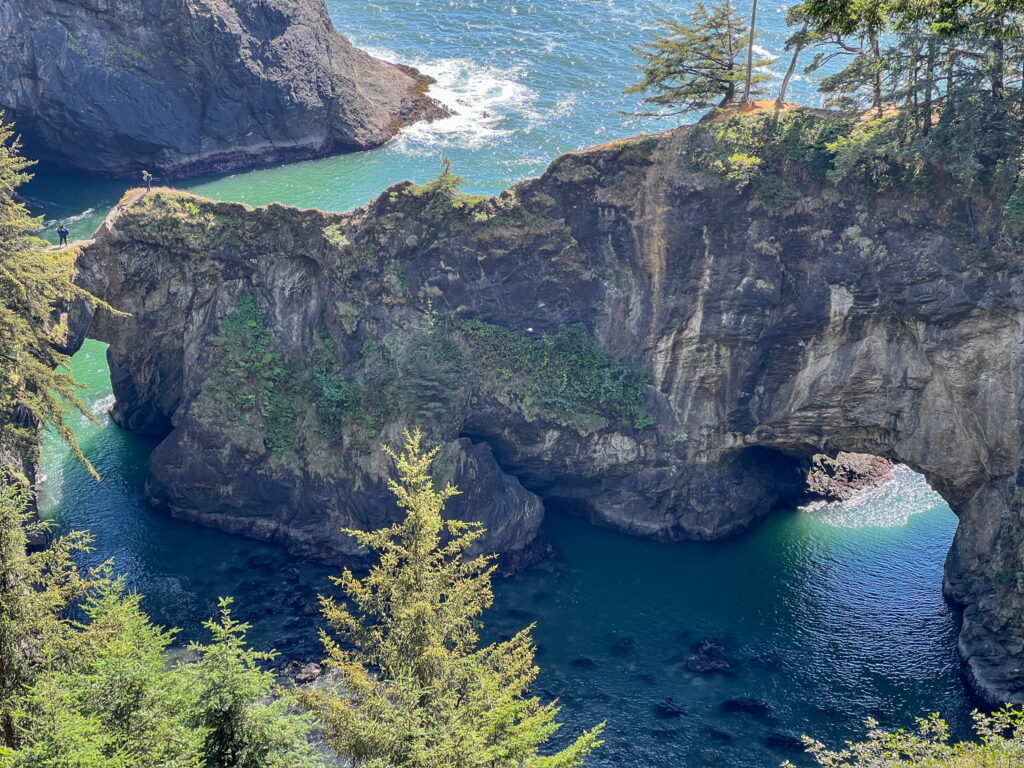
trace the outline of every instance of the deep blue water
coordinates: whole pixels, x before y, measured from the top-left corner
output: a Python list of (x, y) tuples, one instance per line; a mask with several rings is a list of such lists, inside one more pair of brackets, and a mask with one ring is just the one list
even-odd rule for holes
[[(917, 715), (939, 710), (962, 728), (968, 707), (955, 650), (956, 619), (941, 597), (942, 562), (957, 523), (950, 510), (917, 477), (906, 474), (879, 498), (843, 509), (780, 512), (748, 536), (718, 544), (662, 544), (626, 538), (551, 511), (546, 526), (558, 556), (497, 586), (497, 604), (487, 619), (493, 638), (537, 621), (539, 694), (562, 699), (566, 739), (592, 723), (608, 719), (607, 742), (589, 766), (773, 766), (789, 756), (778, 738), (806, 732), (832, 742), (855, 736), (868, 715), (888, 725), (909, 725)], [(559, 153), (641, 131), (672, 127), (621, 114), (637, 110), (639, 102), (620, 93), (635, 77), (629, 44), (643, 41), (655, 29), (655, 17), (680, 15), (690, 3), (641, 0), (479, 0), (359, 2), (328, 1), (337, 24), (357, 42), (385, 56), (415, 64), (439, 80), (433, 93), (461, 113), (448, 121), (410, 129), (377, 151), (189, 181), (185, 187), (212, 197), (261, 204), (273, 201), (340, 210), (364, 203), (390, 184), (409, 177), (422, 183), (437, 174), (443, 154), (452, 158), (471, 191), (492, 192), (540, 171)], [(91, 528), (97, 540), (91, 563), (111, 557), (158, 621), (183, 628), (182, 641), (195, 637), (221, 594), (235, 595), (239, 614), (254, 622), (253, 642), (303, 659), (317, 656), (315, 593), (327, 589), (328, 566), (300, 561), (275, 548), (165, 518), (142, 504), (142, 487), (151, 444), (104, 421), (98, 427), (83, 420), (77, 431), (104, 480), (96, 483), (49, 437), (44, 452), (44, 506), (63, 526)], [(128, 185), (42, 169), (27, 192), (53, 226), (64, 219), (75, 237), (87, 237)], [(74, 360), (74, 371), (89, 387), (87, 399), (101, 415), (112, 401), (103, 345), (90, 341)], [(731, 674), (693, 675), (684, 666), (693, 642), (716, 637), (736, 665)], [(763, 2), (761, 47), (778, 52), (785, 35), (783, 5)], [(738, 696), (763, 700), (770, 709), (760, 716), (725, 712), (721, 704)], [(800, 78), (791, 96), (813, 102), (813, 82)], [(671, 698), (686, 714), (659, 717), (657, 705)]]
[[(606, 745), (589, 766), (772, 766), (793, 755), (765, 744), (772, 737), (809, 733), (832, 742), (855, 736), (868, 715), (890, 725), (910, 725), (916, 715), (941, 710), (962, 732), (969, 705), (960, 679), (955, 644), (956, 618), (941, 596), (942, 562), (956, 526), (955, 516), (920, 477), (902, 468), (896, 483), (863, 502), (813, 510), (781, 510), (749, 535), (722, 543), (665, 544), (629, 538), (551, 511), (545, 528), (558, 556), (496, 586), (497, 603), (487, 618), (489, 639), (497, 639), (535, 621), (541, 671), (538, 694), (562, 700), (566, 737), (605, 718), (610, 721)], [(96, 550), (83, 561), (94, 565), (110, 557), (158, 622), (182, 628), (181, 643), (201, 636), (200, 622), (214, 612), (218, 596), (235, 595), (238, 615), (254, 624), (251, 640), (262, 649), (276, 647), (288, 658), (318, 659), (316, 594), (329, 589), (330, 566), (290, 557), (280, 549), (170, 519), (144, 507), (141, 494), (151, 443), (115, 427), (105, 414), (113, 402), (103, 344), (90, 340), (74, 359), (74, 374), (88, 386), (85, 399), (102, 419), (97, 426), (80, 417), (76, 433), (104, 479), (96, 484), (51, 435), (45, 440), (43, 509), (67, 528), (89, 528), (96, 537)], [(693, 675), (684, 664), (693, 644), (705, 638), (717, 639), (735, 665), (729, 674)], [(770, 711), (757, 715), (725, 712), (722, 703), (741, 696), (765, 701)], [(687, 714), (661, 718), (656, 708), (671, 697)]]

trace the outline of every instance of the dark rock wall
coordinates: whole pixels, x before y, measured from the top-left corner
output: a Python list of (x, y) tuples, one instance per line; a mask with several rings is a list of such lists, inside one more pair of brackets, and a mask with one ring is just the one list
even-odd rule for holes
[(424, 94), (428, 82), (416, 72), (381, 61), (353, 47), (334, 27), (321, 0), (6, 0), (0, 4), (0, 108), (23, 134), (32, 155), (91, 172), (136, 178), (144, 167), (164, 176), (178, 176), (373, 147), (388, 141), (404, 124), (442, 114), (443, 110)]
[[(91, 334), (110, 342), (121, 422), (137, 428), (174, 427), (153, 456), (150, 495), (176, 515), (256, 536), (281, 540), (318, 554), (353, 554), (338, 527), (377, 524), (394, 513), (381, 491), (387, 469), (378, 452), (350, 430), (319, 448), (311, 436), (297, 456), (274, 456), (261, 430), (240, 426), (213, 385), (225, 318), (242, 295), (255, 295), (280, 346), (312, 359), (318, 324), (327, 328), (341, 365), (358, 381), (360, 355), (371, 345), (387, 339), (399, 356), (415, 353), (423, 324), (435, 316), (482, 320), (530, 336), (582, 322), (604, 350), (649, 375), (644, 419), (565, 419), (521, 396), (487, 387), (508, 372), (465, 366), (460, 398), (432, 425), (431, 437), (445, 445), (450, 477), (474, 493), (453, 511), (486, 522), (492, 533), (483, 546), (519, 556), (531, 550), (541, 513), (536, 494), (575, 502), (592, 521), (642, 536), (713, 539), (739, 532), (763, 517), (778, 499), (801, 489), (811, 456), (848, 450), (900, 461), (925, 474), (962, 520), (946, 567), (946, 592), (965, 608), (961, 649), (978, 689), (990, 698), (1024, 700), (1022, 601), (1014, 575), (993, 577), (997, 549), (1016, 552), (1022, 541), (1007, 500), (1017, 482), (1022, 453), (1022, 265), (1019, 242), (972, 248), (948, 219), (958, 200), (893, 193), (868, 198), (818, 183), (793, 168), (794, 199), (777, 208), (717, 175), (694, 171), (687, 131), (619, 143), (559, 158), (543, 176), (490, 200), (441, 200), (407, 184), (396, 186), (365, 208), (338, 215), (273, 206), (258, 210), (179, 197), (169, 213), (155, 197), (115, 210), (82, 260), (86, 285), (133, 318), (97, 320)], [(394, 440), (411, 416), (381, 424), (378, 439)], [(244, 222), (235, 240), (199, 222)], [(984, 201), (969, 202), (981, 227), (985, 221)]]

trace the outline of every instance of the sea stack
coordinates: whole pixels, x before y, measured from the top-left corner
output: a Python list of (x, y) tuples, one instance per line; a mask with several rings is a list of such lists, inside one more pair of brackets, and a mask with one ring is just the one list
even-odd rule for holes
[(0, 5), (0, 110), (18, 125), (30, 155), (69, 167), (108, 176), (135, 177), (143, 167), (167, 178), (322, 156), (383, 145), (407, 124), (448, 114), (442, 106), (426, 95), (430, 80), (411, 68), (384, 62), (356, 48), (334, 27), (323, 0), (7, 0)]

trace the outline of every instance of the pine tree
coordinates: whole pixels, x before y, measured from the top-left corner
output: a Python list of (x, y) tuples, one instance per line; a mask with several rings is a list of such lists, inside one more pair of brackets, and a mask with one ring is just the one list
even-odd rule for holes
[(17, 742), (13, 714), (17, 699), (36, 682), (46, 663), (59, 663), (66, 655), (72, 628), (65, 618), (66, 609), (102, 580), (102, 575), (81, 576), (73, 560), (74, 553), (88, 548), (92, 539), (84, 533), (74, 533), (55, 539), (46, 549), (29, 554), (26, 549), (29, 539), (45, 532), (45, 526), (35, 521), (29, 510), (30, 492), (18, 485), (0, 486), (0, 745), (15, 746)]
[(423, 451), (420, 431), (409, 432), (401, 452), (387, 452), (396, 462), (400, 479), (388, 483), (406, 516), (402, 522), (374, 532), (348, 531), (361, 545), (379, 554), (379, 562), (362, 580), (347, 570), (335, 581), (348, 597), (347, 603), (321, 597), (326, 617), (336, 636), (324, 635), (328, 665), (341, 674), (340, 690), (304, 693), (304, 701), (321, 716), (329, 742), (358, 768), (571, 768), (599, 745), (600, 725), (557, 754), (542, 756), (538, 753), (557, 729), (555, 703), (543, 704), (528, 692), (539, 671), (534, 664), (535, 649), (528, 628), (506, 641), (480, 647), (481, 614), (492, 604), (493, 557), (466, 558), (467, 551), (483, 532), (479, 524), (441, 519), (445, 502), (458, 492), (450, 485), (437, 490), (428, 471), (438, 449)]
[(297, 715), (288, 711), (294, 700), (292, 696), (283, 694), (271, 699), (275, 686), (273, 674), (261, 669), (260, 665), (276, 658), (276, 652), (257, 652), (246, 645), (246, 634), (252, 626), (236, 621), (231, 614), (232, 599), (221, 598), (219, 619), (203, 623), (211, 635), (211, 644), (192, 644), (191, 649), (201, 654), (198, 662), (182, 667), (198, 691), (196, 710), (192, 723), (205, 731), (204, 755), (206, 768), (315, 768), (324, 764), (316, 754), (308, 738), (314, 721), (309, 714)]
[[(660, 117), (683, 114), (716, 106), (724, 107), (736, 101), (738, 88), (750, 76), (749, 96), (755, 94), (754, 87), (768, 77), (755, 70), (768, 64), (767, 60), (752, 58), (753, 38), (748, 36), (748, 27), (743, 16), (734, 10), (731, 0), (721, 0), (708, 6), (698, 1), (687, 23), (659, 19), (668, 32), (654, 36), (654, 41), (631, 47), (644, 61), (638, 66), (643, 76), (640, 82), (625, 90), (627, 94), (651, 93), (643, 99), (647, 103), (670, 111), (643, 114)], [(741, 60), (745, 50), (750, 52), (749, 66), (744, 66)]]
[[(869, 718), (867, 739), (860, 742), (847, 741), (843, 748), (833, 751), (820, 742), (804, 737), (807, 750), (820, 768), (1016, 768), (1024, 764), (1024, 711), (1008, 706), (989, 714), (973, 712), (975, 739), (958, 742), (952, 742), (948, 724), (936, 714), (918, 720), (916, 729), (883, 730), (875, 720)], [(788, 760), (782, 768), (796, 768)]]
[(55, 427), (77, 457), (92, 469), (82, 454), (66, 418), (73, 409), (92, 417), (76, 395), (77, 386), (71, 374), (64, 369), (68, 358), (55, 347), (65, 340), (66, 328), (55, 320), (55, 306), (75, 301), (83, 301), (110, 310), (108, 306), (74, 284), (76, 249), (48, 250), (46, 242), (33, 235), (42, 225), (15, 196), (15, 191), (32, 177), (26, 170), (33, 164), (20, 155), (20, 144), (11, 125), (4, 122), (0, 113), (0, 451), (31, 458), (36, 451), (35, 430), (38, 424)]
[(139, 595), (125, 595), (121, 581), (109, 579), (84, 600), (85, 621), (74, 625), (76, 631), (68, 638), (66, 658), (61, 664), (51, 664), (19, 700), (15, 719), (19, 744), (12, 757), (16, 768), (203, 768), (202, 749), (204, 732), (191, 726), (188, 719), (195, 706), (195, 696), (185, 677), (168, 666), (165, 655), (174, 635), (154, 625), (139, 608)]

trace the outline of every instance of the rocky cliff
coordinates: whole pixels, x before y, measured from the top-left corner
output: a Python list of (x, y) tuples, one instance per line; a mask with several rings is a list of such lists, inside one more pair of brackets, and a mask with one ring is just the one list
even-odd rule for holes
[(486, 547), (523, 562), (535, 554), (543, 498), (571, 504), (594, 522), (648, 537), (714, 539), (744, 530), (803, 487), (812, 456), (852, 450), (902, 462), (925, 474), (962, 521), (946, 566), (946, 594), (965, 607), (961, 648), (976, 687), (990, 698), (1024, 700), (1023, 522), (1013, 490), (1021, 482), (1024, 288), (1020, 242), (1001, 234), (992, 204), (941, 191), (840, 189), (817, 171), (811, 151), (792, 151), (775, 174), (735, 173), (738, 161), (708, 144), (707, 132), (682, 130), (603, 146), (557, 159), (544, 175), (490, 199), (461, 196), (446, 176), (425, 187), (399, 183), (364, 208), (345, 214), (213, 202), (166, 190), (126, 201), (108, 219), (83, 257), (83, 281), (101, 297), (133, 315), (128, 321), (99, 316), (89, 334), (108, 341), (120, 424), (165, 437), (152, 458), (149, 494), (154, 503), (181, 517), (294, 546), (317, 555), (356, 555), (339, 527), (377, 525), (395, 513), (381, 487), (387, 471), (375, 446), (417, 422), (444, 446), (440, 472), (467, 490), (452, 512), (487, 523)]
[(323, 0), (6, 0), (0, 4), (0, 109), (19, 126), (31, 155), (90, 172), (137, 177), (143, 167), (167, 177), (327, 155), (378, 146), (391, 139), (404, 124), (445, 113), (426, 93), (428, 80), (411, 69), (380, 61), (357, 49), (333, 27)]

